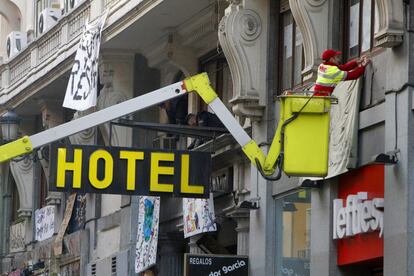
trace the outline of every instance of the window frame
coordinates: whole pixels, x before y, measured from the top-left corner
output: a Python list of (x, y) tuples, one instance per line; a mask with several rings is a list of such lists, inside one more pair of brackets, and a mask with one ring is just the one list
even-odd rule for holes
[[(214, 72), (209, 72), (211, 73), (215, 73), (214, 78), (216, 84), (212, 86), (220, 99), (223, 99), (224, 95), (224, 85), (225, 81), (224, 74), (224, 68), (228, 67), (228, 63), (226, 59), (224, 54), (221, 49), (215, 49), (210, 51), (206, 54), (202, 56), (198, 59), (198, 64), (199, 72), (204, 72), (209, 73), (206, 69), (207, 66), (216, 62)], [(196, 108), (197, 112), (208, 111), (208, 106), (203, 101), (199, 101)], [(228, 91), (226, 92), (230, 93), (233, 91)], [(227, 105), (227, 103), (224, 104)]]
[[(297, 84), (295, 84), (295, 66), (297, 58), (296, 51), (296, 40), (297, 30), (298, 26), (292, 14), (289, 6), (287, 2), (285, 4), (281, 4), (279, 12), (279, 42), (278, 65), (279, 63), (278, 76), (279, 81), (278, 84), (278, 96), (285, 91), (291, 89), (293, 90), (299, 87), (302, 87), (304, 83), (302, 73), (304, 69), (304, 54), (303, 41), (302, 44), (301, 65), (300, 67), (301, 69), (299, 73), (301, 81)], [(285, 28), (283, 20), (286, 13), (289, 13), (292, 18), (292, 42), (291, 46), (292, 52), (292, 58), (290, 72), (290, 82), (287, 88), (283, 88), (285, 75), (284, 68), (285, 63), (284, 60), (284, 53), (285, 35), (284, 28)]]
[[(375, 26), (375, 19), (376, 0), (357, 0), (359, 4), (359, 14), (358, 21), (359, 19), (358, 34), (358, 51), (356, 55), (350, 57), (350, 50), (349, 46), (350, 36), (350, 14), (351, 0), (343, 0), (342, 6), (344, 10), (343, 25), (343, 32), (344, 36), (342, 46), (343, 59), (344, 63), (354, 60), (363, 55), (369, 54), (373, 52), (377, 49), (374, 44)], [(362, 51), (363, 35), (363, 9), (365, 1), (371, 1), (371, 9), (370, 32), (370, 45), (368, 50)]]

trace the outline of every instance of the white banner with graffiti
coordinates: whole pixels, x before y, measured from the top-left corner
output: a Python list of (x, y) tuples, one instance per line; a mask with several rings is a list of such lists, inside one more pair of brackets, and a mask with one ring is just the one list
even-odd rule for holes
[(209, 199), (205, 199), (183, 198), (183, 210), (184, 232), (184, 237), (187, 238), (201, 233), (208, 232), (216, 231), (217, 227), (215, 221), (215, 215), (213, 198), (211, 194)]
[(98, 78), (98, 69), (101, 34), (106, 20), (107, 12), (96, 21), (90, 24), (86, 24), (85, 29), (80, 40), (78, 48), (76, 53), (75, 60), (70, 76), (63, 104), (63, 107), (81, 111), (85, 110), (96, 105), (97, 100)]
[(53, 236), (55, 228), (54, 224), (55, 216), (55, 206), (46, 206), (44, 207), (36, 210), (35, 213), (35, 228), (36, 226), (35, 235), (35, 239), (38, 241), (42, 241), (47, 239)]
[(137, 234), (136, 255), (135, 266), (135, 272), (137, 273), (142, 272), (152, 266), (156, 264), (158, 236), (159, 224), (160, 197), (142, 196), (139, 199), (138, 231)]

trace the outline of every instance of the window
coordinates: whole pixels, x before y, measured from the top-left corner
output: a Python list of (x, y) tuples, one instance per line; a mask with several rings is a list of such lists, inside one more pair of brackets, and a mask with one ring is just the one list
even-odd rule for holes
[(345, 0), (345, 28), (344, 32), (346, 36), (345, 37), (344, 53), (347, 60), (349, 60), (369, 51), (373, 48), (374, 33), (378, 28), (377, 17), (378, 19), (378, 11), (374, 0)]
[(311, 203), (311, 198), (310, 191), (306, 190), (302, 190), (283, 197), (276, 200), (277, 228), (277, 258), (276, 262), (277, 266), (277, 275), (310, 275), (310, 249)]
[[(199, 62), (200, 72), (207, 72), (212, 86), (215, 90), (219, 97), (227, 107), (231, 110), (231, 106), (229, 102), (232, 97), (232, 82), (230, 70), (226, 59), (221, 51), (214, 50), (200, 58)], [(198, 107), (198, 111), (203, 111), (207, 110), (207, 105), (201, 100)]]
[(279, 48), (281, 50), (280, 54), (281, 60), (280, 65), (281, 63), (280, 78), (281, 82), (279, 91), (281, 92), (285, 90), (290, 89), (302, 84), (302, 80), (303, 60), (304, 57), (303, 52), (303, 42), (302, 35), (298, 27), (294, 21), (294, 19), (287, 2), (283, 2), (281, 5), (280, 14), (281, 25), (280, 33), (281, 35), (279, 40), (281, 44)]

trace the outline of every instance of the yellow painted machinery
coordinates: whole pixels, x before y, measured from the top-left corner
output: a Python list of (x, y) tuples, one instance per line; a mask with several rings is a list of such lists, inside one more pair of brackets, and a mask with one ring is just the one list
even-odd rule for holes
[[(327, 175), (328, 158), (330, 110), (334, 97), (315, 97), (309, 93), (290, 93), (280, 96), (281, 103), (279, 124), (267, 155), (262, 150), (254, 140), (252, 140), (217, 95), (211, 85), (206, 73), (203, 73), (135, 98), (129, 100), (30, 136), (26, 136), (13, 142), (0, 146), (0, 163), (21, 155), (29, 153), (35, 149), (84, 130), (127, 115), (137, 111), (183, 95), (189, 92), (196, 92), (215, 113), (242, 148), (242, 150), (265, 178), (271, 180), (280, 179), (282, 170), (289, 176), (309, 176), (322, 177)], [(271, 176), (278, 170), (276, 176)]]

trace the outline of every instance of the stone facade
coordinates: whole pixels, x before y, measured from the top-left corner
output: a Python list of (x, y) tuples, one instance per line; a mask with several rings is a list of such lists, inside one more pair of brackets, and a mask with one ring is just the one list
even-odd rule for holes
[[(84, 0), (72, 9), (66, 10), (58, 23), (43, 35), (37, 34), (37, 6), (31, 1), (1, 0), (0, 8), (0, 112), (13, 108), (22, 118), (20, 129), (21, 135), (30, 135), (143, 94), (205, 70), (236, 118), (266, 153), (273, 137), (280, 107), (275, 101), (282, 79), (278, 62), (281, 58), (281, 7), (289, 9), (302, 36), (303, 62), (300, 77), (304, 86), (315, 80), (321, 52), (328, 48), (341, 48), (342, 32), (339, 27), (343, 1), (327, 0), (262, 0), (172, 1), (150, 0)], [(28, 156), (0, 164), (0, 273), (8, 273), (15, 269), (23, 269), (42, 260), (48, 272), (63, 275), (133, 275), (138, 221), (138, 196), (83, 194), (81, 217), (83, 222), (72, 232), (63, 237), (63, 255), (55, 256), (53, 249), (59, 228), (50, 239), (40, 242), (35, 241), (35, 211), (46, 204), (55, 206), (55, 225), (61, 226), (65, 214), (67, 194), (47, 191), (50, 160), (45, 148)], [(414, 2), (399, 0), (376, 0), (378, 28), (373, 37), (372, 65), (368, 65), (362, 87), (359, 114), (357, 167), (368, 165), (372, 156), (398, 149), (398, 164), (385, 169), (384, 257), (383, 268), (385, 275), (409, 275), (413, 262), (411, 230), (413, 226), (411, 161), (413, 120), (412, 78), (413, 74), (412, 33), (406, 31), (413, 28)], [(242, 154), (240, 146), (227, 136), (221, 136), (200, 146), (197, 150), (212, 152), (213, 174), (221, 184), (214, 190), (218, 232), (208, 235), (199, 235), (183, 239), (182, 199), (161, 197), (160, 232), (156, 271), (161, 275), (183, 275), (183, 253), (223, 253), (249, 256), (250, 275), (278, 275), (280, 256), (279, 241), (282, 218), (278, 216), (277, 199), (301, 188), (301, 179), (284, 177), (279, 182), (271, 182), (264, 179)], [(83, 112), (74, 112), (61, 107), (74, 56), (85, 22), (94, 20), (106, 10), (108, 15), (101, 46), (100, 73), (101, 87), (96, 107)], [(310, 275), (349, 275), (367, 272), (352, 268), (344, 269), (336, 266), (336, 246), (332, 239), (332, 201), (337, 195), (338, 178), (324, 180), (322, 187), (311, 191), (312, 206), (310, 256)], [(65, 143), (89, 145), (152, 147), (168, 148), (169, 136), (143, 130), (116, 126), (107, 123), (70, 136)], [(15, 57), (7, 57), (5, 41), (10, 31), (27, 32), (30, 43)], [(166, 111), (156, 106), (132, 115), (128, 119), (144, 122), (167, 122)], [(197, 112), (205, 108), (195, 94), (188, 97), (188, 112)], [(238, 203), (249, 200), (257, 201), (259, 210), (239, 209)], [(189, 141), (181, 137), (172, 147), (185, 150)], [(58, 1), (43, 1), (55, 5)]]

